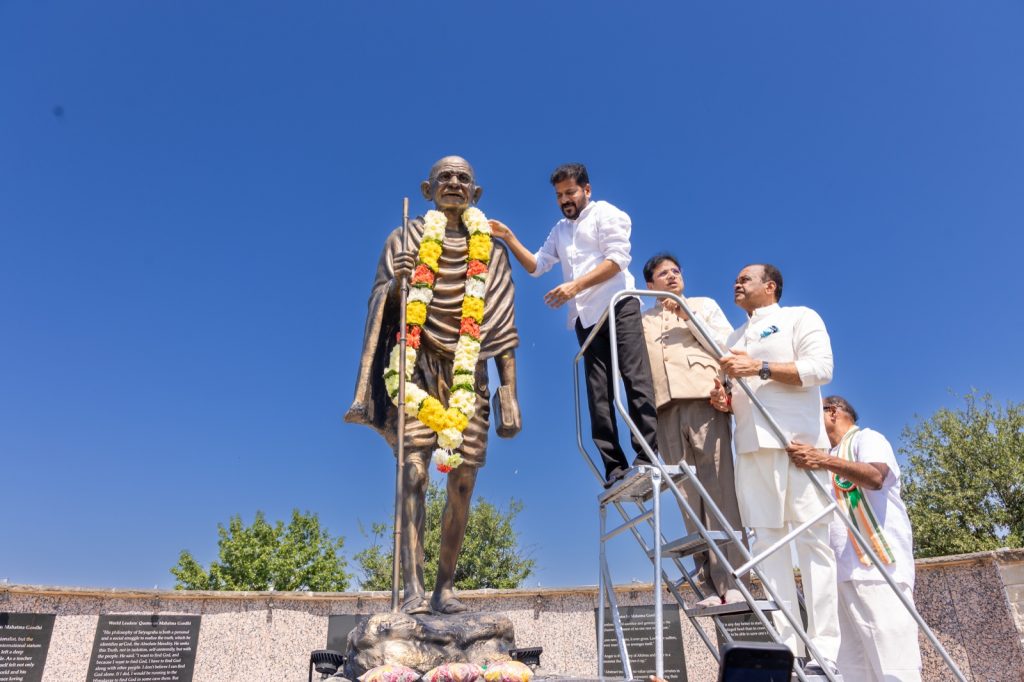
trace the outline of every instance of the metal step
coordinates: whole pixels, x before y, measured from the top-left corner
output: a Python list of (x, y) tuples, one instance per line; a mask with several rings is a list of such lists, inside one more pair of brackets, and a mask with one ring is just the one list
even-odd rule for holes
[[(699, 533), (692, 533), (682, 538), (669, 542), (662, 546), (662, 558), (682, 558), (708, 549), (708, 544)], [(721, 546), (730, 542), (731, 538), (723, 531), (707, 531), (712, 541)], [(648, 556), (653, 559), (654, 555), (654, 549), (648, 551)]]
[[(601, 493), (598, 497), (599, 506), (622, 500), (633, 500), (646, 501), (651, 499), (653, 488), (652, 473), (658, 469), (651, 465), (639, 465), (631, 468), (623, 478)], [(666, 465), (666, 469), (669, 473), (672, 481), (677, 485), (681, 481), (687, 477), (680, 465)], [(664, 480), (661, 489), (666, 489)], [(691, 466), (690, 471), (695, 473), (695, 469)]]
[[(701, 607), (685, 608), (684, 613), (689, 617), (706, 617), (744, 614), (753, 612), (749, 605), (744, 601), (707, 607)], [(778, 609), (774, 601), (768, 600), (756, 600), (755, 604), (764, 612), (776, 611)]]
[[(827, 676), (823, 675), (815, 675), (805, 674), (805, 679), (809, 682), (829, 682)], [(791, 682), (797, 682), (800, 680), (794, 672), (791, 676)], [(845, 682), (841, 672), (836, 677), (837, 682)]]

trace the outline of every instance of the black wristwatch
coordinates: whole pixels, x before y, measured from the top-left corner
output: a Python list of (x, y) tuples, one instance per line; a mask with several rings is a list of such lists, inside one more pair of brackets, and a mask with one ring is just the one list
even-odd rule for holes
[(768, 361), (763, 361), (762, 366), (758, 374), (759, 378), (763, 380), (769, 380), (772, 374), (769, 365)]

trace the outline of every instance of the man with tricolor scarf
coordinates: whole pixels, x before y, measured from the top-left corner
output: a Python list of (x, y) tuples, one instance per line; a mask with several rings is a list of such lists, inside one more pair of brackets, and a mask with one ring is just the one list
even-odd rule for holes
[[(832, 447), (829, 453), (805, 444), (794, 444), (789, 451), (794, 462), (799, 468), (828, 471), (841, 511), (849, 515), (906, 597), (913, 602), (915, 571), (912, 550), (912, 532), (909, 517), (900, 495), (900, 471), (891, 444), (879, 432), (857, 426), (858, 414), (851, 404), (839, 395), (823, 399), (825, 426)], [(846, 678), (866, 682), (917, 682), (922, 678), (917, 624), (843, 523), (834, 522), (830, 528), (830, 542), (838, 561), (839, 620), (841, 640), (838, 663)]]

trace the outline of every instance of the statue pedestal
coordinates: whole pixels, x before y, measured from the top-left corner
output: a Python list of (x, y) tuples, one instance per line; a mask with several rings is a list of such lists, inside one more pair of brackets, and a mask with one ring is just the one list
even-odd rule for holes
[(391, 612), (372, 615), (361, 621), (349, 635), (346, 656), (345, 677), (353, 681), (369, 669), (387, 663), (400, 664), (424, 673), (441, 664), (453, 662), (468, 662), (483, 665), (490, 662), (509, 660), (509, 650), (515, 646), (514, 630), (511, 620), (504, 615), (489, 613), (467, 613), (448, 615), (412, 615)]

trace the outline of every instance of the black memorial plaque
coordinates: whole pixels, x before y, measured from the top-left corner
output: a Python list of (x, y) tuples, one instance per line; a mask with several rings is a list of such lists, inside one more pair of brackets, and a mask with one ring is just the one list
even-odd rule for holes
[[(752, 613), (719, 616), (721, 623), (735, 641), (746, 642), (770, 642), (774, 641), (756, 615)], [(718, 637), (720, 648), (725, 642), (719, 632)]]
[(327, 642), (326, 648), (332, 650), (345, 654), (347, 649), (347, 639), (349, 634), (355, 627), (359, 621), (367, 617), (366, 615), (350, 614), (329, 615)]
[(55, 614), (15, 613), (0, 613), (0, 682), (41, 682), (55, 619)]
[[(760, 642), (770, 643), (774, 641), (768, 631), (754, 613), (749, 612), (739, 614), (719, 616), (723, 626), (735, 641)], [(804, 630), (807, 626), (807, 618), (804, 606), (800, 604), (799, 611)], [(718, 642), (720, 649), (726, 642), (720, 633), (717, 633)], [(770, 612), (766, 614), (771, 621), (773, 617)]]
[(101, 615), (98, 623), (86, 682), (192, 682), (201, 616), (197, 615)]
[[(656, 673), (655, 658), (655, 611), (653, 606), (627, 606), (619, 609), (622, 628), (634, 679), (643, 680)], [(676, 606), (666, 606), (663, 610), (663, 631), (664, 677), (669, 682), (687, 682), (685, 660), (682, 643), (680, 613)], [(619, 653), (615, 631), (610, 608), (606, 608), (604, 628), (605, 645), (604, 654), (604, 677), (624, 677), (624, 670)], [(595, 609), (595, 623), (597, 620), (597, 609)]]

